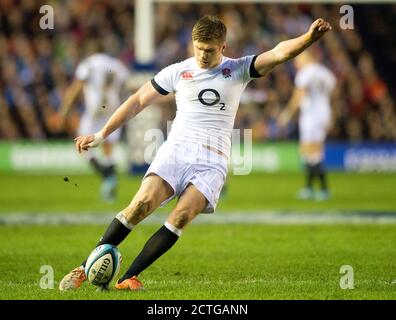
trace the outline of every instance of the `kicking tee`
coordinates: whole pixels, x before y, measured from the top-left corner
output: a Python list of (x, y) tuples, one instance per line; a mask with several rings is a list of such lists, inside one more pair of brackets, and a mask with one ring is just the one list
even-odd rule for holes
[(199, 67), (194, 57), (169, 66), (157, 73), (151, 83), (158, 92), (162, 94), (175, 93), (177, 112), (167, 139), (171, 142), (203, 144), (221, 151), (229, 157), (231, 144), (231, 136), (235, 118), (242, 92), (251, 80), (260, 76), (254, 67), (255, 55), (234, 59), (223, 57), (219, 65), (211, 69), (203, 69)]

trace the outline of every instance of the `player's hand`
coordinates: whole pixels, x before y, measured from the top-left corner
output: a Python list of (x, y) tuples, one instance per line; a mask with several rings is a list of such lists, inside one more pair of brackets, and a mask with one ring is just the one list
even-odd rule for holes
[(79, 136), (74, 139), (76, 148), (79, 153), (81, 153), (84, 149), (86, 152), (89, 148), (93, 147), (97, 147), (103, 140), (103, 136), (99, 133), (96, 134), (80, 136)]
[(79, 136), (74, 139), (76, 148), (79, 153), (80, 153), (84, 150), (87, 151), (90, 146), (91, 148), (91, 145), (90, 145), (94, 140), (94, 135), (87, 135), (83, 136)]
[(311, 39), (315, 41), (319, 39), (328, 31), (332, 29), (330, 23), (321, 18), (319, 18), (312, 23), (308, 32), (311, 38)]

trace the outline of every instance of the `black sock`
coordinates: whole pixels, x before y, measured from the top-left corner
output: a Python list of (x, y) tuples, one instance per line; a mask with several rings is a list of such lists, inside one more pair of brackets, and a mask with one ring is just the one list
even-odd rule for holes
[(162, 226), (146, 243), (144, 247), (140, 253), (135, 259), (127, 271), (124, 275), (119, 282), (131, 277), (138, 275), (149, 266), (156, 260), (173, 246), (178, 239), (180, 237), (174, 233), (164, 226)]
[(328, 190), (327, 179), (325, 170), (322, 162), (316, 165), (317, 167), (316, 172), (317, 170), (317, 175), (319, 179), (320, 183), (321, 190), (326, 191)]
[(112, 165), (105, 166), (103, 172), (103, 176), (106, 178), (110, 176), (116, 175), (115, 174), (115, 168), (114, 164), (110, 164)]
[[(125, 226), (116, 218), (115, 217), (108, 227), (104, 234), (96, 245), (96, 247), (102, 244), (111, 244), (115, 246), (118, 246), (127, 236), (130, 232), (131, 230)], [(85, 268), (86, 261), (86, 259), (82, 264)]]
[(315, 175), (314, 168), (311, 164), (307, 163), (306, 164), (305, 166), (306, 170), (306, 188), (308, 189), (312, 189), (313, 187), (313, 183)]
[(100, 174), (103, 177), (105, 177), (105, 167), (99, 163), (99, 162), (96, 158), (92, 157), (89, 161), (92, 166), (96, 172)]

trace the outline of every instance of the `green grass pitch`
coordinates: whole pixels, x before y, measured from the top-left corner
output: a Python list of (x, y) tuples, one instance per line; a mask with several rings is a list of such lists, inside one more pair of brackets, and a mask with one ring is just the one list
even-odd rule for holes
[[(100, 225), (0, 225), (0, 270), (0, 299), (235, 299), (396, 299), (396, 285), (391, 283), (396, 279), (396, 224), (351, 224), (313, 225), (273, 224), (192, 224), (186, 229), (174, 248), (143, 272), (140, 277), (146, 288), (144, 292), (120, 292), (113, 289), (109, 292), (95, 292), (95, 287), (85, 283), (81, 289), (73, 292), (59, 292), (57, 287), (63, 275), (82, 261), (91, 250), (106, 226)], [(228, 212), (295, 211), (309, 214), (337, 211), (395, 212), (396, 198), (394, 190), (396, 174), (355, 174), (329, 173), (332, 199), (325, 202), (303, 201), (297, 200), (293, 197), (304, 180), (300, 174), (252, 174), (248, 176), (229, 176), (227, 194), (220, 202), (217, 213), (226, 216)], [(121, 177), (119, 199), (114, 204), (104, 204), (98, 200), (99, 179), (94, 176), (78, 176), (68, 175), (69, 181), (64, 181), (64, 176), (33, 176), (0, 174), (0, 217), (14, 213), (79, 214), (85, 212), (117, 212), (127, 205), (139, 185), (140, 178)], [(130, 263), (153, 232), (159, 228), (161, 224), (144, 224), (138, 226), (119, 247), (124, 259), (121, 272), (125, 271)], [(340, 268), (343, 264), (352, 266), (354, 273), (354, 290), (344, 290), (340, 289)], [(40, 287), (40, 279), (47, 274), (39, 273), (42, 265), (50, 265), (54, 273), (54, 289), (44, 289)], [(168, 212), (172, 209), (173, 202), (159, 211)]]

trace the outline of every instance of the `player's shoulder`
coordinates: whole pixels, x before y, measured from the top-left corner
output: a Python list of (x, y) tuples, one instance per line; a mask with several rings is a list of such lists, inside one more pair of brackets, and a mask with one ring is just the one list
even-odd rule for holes
[(196, 66), (195, 59), (194, 57), (191, 57), (184, 60), (177, 62), (174, 63), (168, 66), (174, 69), (178, 69), (193, 68)]
[(86, 58), (85, 61), (96, 62), (100, 61), (109, 60), (109, 58), (110, 56), (104, 53), (94, 53)]
[(226, 78), (228, 75), (232, 75), (232, 79), (237, 80), (241, 80), (241, 79), (245, 82), (251, 79), (261, 77), (257, 72), (254, 67), (254, 62), (257, 55), (246, 55), (237, 58), (233, 58), (225, 57), (222, 62), (221, 71)]
[(333, 72), (330, 68), (325, 65), (322, 64), (320, 65), (322, 70), (323, 70), (323, 72), (327, 74), (327, 76), (331, 77), (335, 77), (334, 73)]
[(118, 59), (106, 53), (96, 53), (86, 58), (87, 63), (89, 63), (95, 65), (119, 65), (123, 63)]
[(315, 67), (311, 72), (314, 74), (316, 74), (327, 81), (334, 82), (335, 80), (335, 76), (334, 74), (326, 65), (317, 63), (316, 62)]
[(83, 59), (79, 64), (79, 66), (88, 67), (97, 67), (98, 65), (102, 65), (108, 63), (109, 60), (107, 58), (105, 54), (97, 53), (95, 53)]
[(328, 67), (321, 63), (311, 63), (304, 68), (302, 69), (306, 69), (306, 72), (314, 73), (318, 72), (327, 73), (331, 73), (330, 69)]
[(162, 74), (177, 75), (182, 73), (186, 71), (190, 71), (194, 69), (195, 67), (193, 58), (189, 58), (187, 59), (170, 64), (169, 65), (162, 68), (160, 72)]
[(319, 81), (322, 83), (328, 84), (329, 88), (334, 87), (336, 80), (335, 76), (331, 70), (328, 67), (321, 63), (312, 63), (307, 65), (302, 68), (297, 72), (295, 81), (298, 86), (306, 87), (312, 85), (313, 85)]
[(126, 72), (128, 69), (126, 65), (119, 59), (108, 54), (104, 53), (96, 53), (87, 58), (85, 63), (93, 67), (98, 70), (107, 69), (112, 70), (119, 73)]
[(322, 75), (326, 72), (325, 67), (320, 64), (316, 63), (311, 63), (304, 66), (300, 69), (297, 72), (296, 76), (301, 77), (317, 77)]
[(250, 64), (253, 60), (255, 56), (256, 55), (247, 55), (245, 56), (238, 57), (236, 58), (224, 57), (222, 64), (231, 66), (238, 67), (242, 65), (250, 65)]

